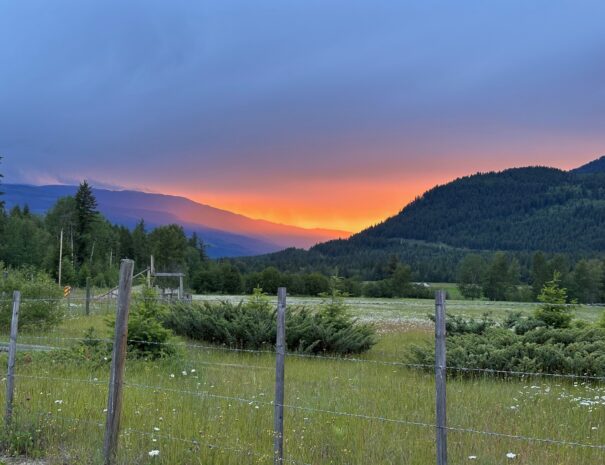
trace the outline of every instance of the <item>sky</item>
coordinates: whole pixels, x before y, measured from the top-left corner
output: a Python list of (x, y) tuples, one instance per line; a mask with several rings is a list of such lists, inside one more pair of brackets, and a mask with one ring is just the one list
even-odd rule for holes
[(294, 225), (357, 231), (394, 214), (426, 189), (464, 175), (516, 166), (545, 165), (569, 169), (605, 154), (605, 3), (599, 1), (513, 0), (475, 1), (285, 0), (95, 0), (0, 0), (0, 153), (5, 181), (37, 184), (74, 183), (86, 178), (99, 187), (128, 188), (186, 196), (194, 200), (250, 216)]

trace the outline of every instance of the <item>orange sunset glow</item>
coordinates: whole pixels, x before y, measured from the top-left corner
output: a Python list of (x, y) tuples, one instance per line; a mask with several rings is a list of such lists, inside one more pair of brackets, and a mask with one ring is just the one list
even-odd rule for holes
[(425, 168), (415, 172), (404, 167), (395, 167), (379, 179), (372, 176), (365, 178), (356, 176), (332, 179), (320, 178), (300, 179), (282, 184), (269, 183), (270, 188), (265, 187), (249, 190), (235, 188), (210, 190), (185, 189), (175, 189), (170, 186), (163, 188), (165, 192), (189, 198), (199, 203), (206, 204), (254, 218), (306, 228), (322, 228), (354, 233), (376, 224), (397, 213), (412, 200), (434, 186), (448, 182), (458, 177), (473, 174), (480, 171), (500, 170), (515, 166), (547, 164), (544, 160), (549, 156), (554, 162), (550, 165), (563, 169), (570, 169), (582, 162), (591, 160), (594, 156), (592, 151), (598, 143), (594, 142), (578, 147), (587, 154), (583, 158), (569, 157), (566, 152), (577, 148), (561, 146), (552, 149), (555, 155), (535, 155), (530, 158), (533, 162), (526, 163), (513, 156), (502, 156), (496, 159), (473, 159), (466, 163), (456, 163), (454, 159), (445, 160), (433, 169)]
[[(576, 6), (547, 14), (523, 5), (523, 22), (516, 8), (484, 4), (447, 6), (436, 12), (431, 5), (419, 1), (413, 9), (401, 2), (382, 2), (348, 10), (343, 21), (341, 8), (320, 1), (293, 9), (289, 2), (277, 2), (266, 10), (248, 1), (231, 10), (220, 3), (191, 4), (175, 13), (172, 27), (158, 27), (173, 8), (169, 3), (147, 6), (143, 17), (135, 6), (118, 6), (140, 21), (134, 31), (128, 21), (110, 27), (96, 21), (96, 15), (49, 7), (43, 23), (12, 28), (25, 14), (17, 6), (5, 16), (7, 36), (0, 49), (11, 66), (4, 70), (0, 90), (2, 133), (0, 145), (5, 183), (77, 185), (83, 178), (100, 188), (180, 195), (201, 203), (250, 217), (294, 226), (356, 232), (399, 212), (409, 202), (433, 186), (479, 172), (536, 165), (570, 169), (605, 154), (605, 138), (601, 114), (602, 77), (599, 35), (603, 28), (598, 15), (586, 15), (581, 22), (569, 19), (578, 14)], [(19, 59), (14, 59), (14, 40), (19, 44)]]
[(212, 192), (188, 193), (178, 191), (178, 195), (187, 196), (198, 203), (205, 203), (254, 218), (264, 219), (274, 222), (309, 228), (321, 228), (341, 230), (355, 233), (400, 211), (402, 207), (437, 181), (432, 179), (423, 179), (415, 182), (380, 182), (376, 183), (352, 181), (327, 183), (321, 182), (313, 182), (304, 190), (284, 192), (280, 195), (245, 193), (232, 192), (223, 194)]

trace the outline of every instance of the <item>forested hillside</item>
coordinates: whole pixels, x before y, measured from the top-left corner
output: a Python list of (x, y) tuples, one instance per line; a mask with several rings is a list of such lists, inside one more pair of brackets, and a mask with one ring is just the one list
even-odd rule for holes
[(443, 186), (435, 187), (410, 204), (397, 215), (359, 234), (358, 239), (394, 238), (421, 239), (430, 242), (441, 242), (454, 246), (474, 249), (567, 252), (573, 253), (605, 250), (605, 174), (582, 175), (548, 168), (530, 168), (512, 169), (497, 173), (478, 174), (462, 178)]
[(431, 281), (451, 281), (456, 279), (458, 265), (461, 259), (472, 250), (488, 256), (497, 251), (506, 251), (520, 263), (522, 276), (529, 276), (532, 252), (539, 250), (551, 255), (564, 254), (571, 263), (582, 257), (595, 258), (605, 252), (605, 173), (584, 174), (543, 167), (529, 167), (467, 176), (430, 190), (407, 206), (397, 215), (346, 240), (336, 240), (317, 245), (308, 251), (290, 250), (244, 260), (240, 262), (245, 269), (259, 269), (269, 264), (283, 270), (318, 269), (336, 271), (345, 276), (356, 275), (364, 279), (381, 279), (381, 270), (390, 256), (394, 255), (413, 269), (415, 279)]
[(571, 171), (573, 172), (581, 174), (605, 173), (605, 156), (603, 156), (586, 164)]
[(155, 256), (157, 266), (164, 270), (186, 272), (188, 286), (198, 293), (228, 293), (251, 292), (257, 285), (274, 294), (278, 286), (286, 286), (294, 294), (318, 295), (329, 290), (333, 284), (328, 277), (339, 276), (342, 290), (352, 295), (383, 296), (427, 296), (427, 288), (414, 282), (458, 282), (464, 295), (499, 300), (530, 300), (536, 297), (542, 286), (556, 271), (573, 297), (583, 302), (605, 301), (605, 173), (586, 174), (536, 167), (473, 175), (434, 188), (411, 203), (397, 215), (346, 240), (336, 240), (319, 244), (307, 251), (292, 248), (272, 254), (217, 261), (208, 259), (203, 242), (176, 224), (147, 229), (142, 220), (132, 229), (112, 224), (97, 210), (97, 201), (91, 188), (84, 181), (75, 195), (60, 198), (44, 216), (32, 213), (27, 205), (4, 209), (0, 204), (0, 262), (14, 268), (29, 266), (44, 270), (58, 279), (61, 230), (63, 234), (62, 284), (83, 284), (90, 277), (97, 286), (113, 286), (117, 281), (119, 258), (135, 258), (138, 269), (146, 268), (151, 254)]

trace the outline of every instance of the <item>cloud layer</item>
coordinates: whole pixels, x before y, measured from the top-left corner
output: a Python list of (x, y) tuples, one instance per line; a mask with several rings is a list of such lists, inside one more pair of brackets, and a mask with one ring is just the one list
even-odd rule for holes
[(562, 2), (536, 1), (478, 2), (309, 0), (301, 1), (103, 1), (91, 2), (28, 0), (3, 4), (0, 20), (0, 152), (5, 158), (3, 168), (9, 181), (92, 178), (106, 185), (143, 186), (150, 190), (188, 195), (197, 200), (261, 217), (300, 224), (355, 229), (393, 213), (424, 188), (462, 174), (514, 165), (546, 164), (564, 167), (576, 166), (605, 152), (605, 89), (602, 83), (605, 70), (605, 30), (601, 25), (605, 7), (599, 2)]

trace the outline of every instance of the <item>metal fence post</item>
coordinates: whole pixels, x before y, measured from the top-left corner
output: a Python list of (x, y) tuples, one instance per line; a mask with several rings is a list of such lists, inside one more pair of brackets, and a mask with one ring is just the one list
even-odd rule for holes
[(277, 327), (276, 350), (276, 370), (275, 393), (274, 416), (274, 465), (282, 465), (284, 462), (284, 453), (283, 449), (284, 435), (284, 408), (285, 368), (285, 361), (286, 343), (285, 339), (286, 331), (285, 315), (286, 311), (286, 288), (278, 288)]
[(7, 382), (6, 401), (5, 424), (8, 429), (12, 421), (13, 410), (14, 388), (15, 382), (14, 375), (16, 359), (17, 345), (18, 324), (21, 296), (20, 291), (14, 291), (13, 296), (12, 316), (9, 348)]
[(116, 461), (120, 424), (123, 390), (125, 362), (127, 347), (128, 319), (133, 276), (134, 262), (130, 260), (122, 260), (120, 272), (119, 292), (117, 302), (117, 313), (115, 325), (115, 333), (110, 376), (107, 414), (103, 453), (105, 465), (113, 465)]
[(437, 465), (447, 465), (447, 446), (446, 381), (446, 292), (441, 290), (436, 293), (435, 318), (435, 373), (436, 395), (436, 425)]

